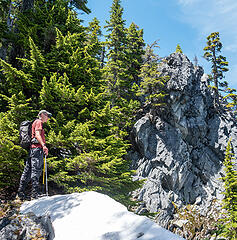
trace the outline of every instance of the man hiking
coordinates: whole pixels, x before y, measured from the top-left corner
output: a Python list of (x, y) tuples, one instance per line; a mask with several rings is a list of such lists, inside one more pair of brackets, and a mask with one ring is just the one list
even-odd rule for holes
[(39, 196), (39, 179), (41, 175), (43, 167), (44, 161), (44, 153), (47, 157), (48, 153), (48, 149), (46, 146), (45, 137), (45, 133), (43, 127), (43, 123), (46, 123), (48, 120), (52, 115), (52, 114), (45, 110), (41, 110), (38, 115), (38, 119), (35, 120), (32, 125), (32, 138), (29, 156), (26, 161), (23, 173), (22, 174), (18, 191), (18, 197), (22, 200), (26, 199), (25, 193), (25, 189), (30, 180), (32, 181), (32, 189), (31, 198), (36, 200)]

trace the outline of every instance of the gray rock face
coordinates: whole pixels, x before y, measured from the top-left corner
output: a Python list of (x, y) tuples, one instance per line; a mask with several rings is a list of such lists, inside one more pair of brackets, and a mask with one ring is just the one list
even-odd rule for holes
[(35, 239), (50, 240), (54, 239), (54, 232), (52, 224), (49, 216), (46, 216), (38, 217), (33, 213), (29, 213), (24, 215), (22, 214), (18, 215), (16, 214), (12, 216), (0, 219), (0, 240), (8, 240), (21, 239), (28, 240)]
[(146, 179), (144, 186), (133, 194), (137, 199), (144, 202), (145, 206), (149, 212), (159, 212), (157, 220), (160, 225), (166, 227), (174, 212), (173, 202), (179, 207), (188, 204), (197, 204), (200, 208), (201, 212), (205, 212), (213, 200), (222, 198), (223, 185), (220, 179), (223, 175), (223, 165), (224, 155), (228, 140), (232, 137), (232, 144), (234, 149), (235, 157), (237, 157), (237, 125), (234, 120), (228, 112), (217, 113), (213, 107), (213, 99), (212, 94), (208, 86), (207, 77), (204, 73), (202, 67), (194, 67), (187, 57), (182, 54), (174, 53), (169, 56), (159, 70), (162, 74), (171, 76), (168, 82), (168, 88), (170, 91), (168, 102), (168, 106), (165, 112), (154, 115), (148, 113), (136, 122), (133, 128), (132, 135), (133, 146), (135, 150), (131, 152), (132, 164), (133, 169), (137, 170), (136, 178), (141, 179)]

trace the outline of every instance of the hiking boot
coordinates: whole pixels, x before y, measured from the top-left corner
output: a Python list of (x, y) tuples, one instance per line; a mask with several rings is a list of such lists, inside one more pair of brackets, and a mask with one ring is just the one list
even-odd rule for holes
[(16, 196), (16, 199), (20, 199), (18, 200), (22, 201), (26, 200), (29, 201), (32, 199), (28, 196), (24, 194), (26, 193), (22, 192), (18, 192)]
[(25, 196), (24, 192), (18, 192), (17, 196), (15, 197), (18, 198), (22, 201), (26, 200), (26, 196)]
[(35, 193), (36, 192), (32, 192), (31, 196), (31, 200), (37, 199), (47, 196), (47, 195), (41, 192)]
[(38, 199), (39, 198), (39, 194), (36, 192), (32, 192), (31, 196), (31, 200)]

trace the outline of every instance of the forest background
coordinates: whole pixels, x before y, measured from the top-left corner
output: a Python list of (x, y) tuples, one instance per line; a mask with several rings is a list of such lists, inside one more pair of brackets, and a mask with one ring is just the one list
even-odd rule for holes
[[(164, 59), (157, 55), (157, 41), (147, 44), (144, 40), (144, 33), (134, 21), (126, 25), (120, 0), (111, 1), (109, 16), (103, 27), (96, 17), (87, 23), (82, 21), (85, 15), (91, 12), (86, 0), (74, 0), (70, 1), (60, 0), (18, 0), (14, 1), (0, 0), (0, 165), (0, 184), (1, 198), (14, 198), (17, 190), (20, 178), (28, 152), (19, 145), (19, 124), (25, 120), (35, 120), (40, 109), (46, 109), (54, 115), (45, 126), (49, 155), (47, 159), (48, 164), (49, 184), (50, 194), (59, 193), (81, 192), (91, 190), (102, 192), (127, 205), (131, 203), (129, 194), (143, 183), (133, 181), (134, 171), (130, 169), (130, 160), (126, 155), (131, 147), (129, 136), (131, 129), (137, 118), (143, 114), (145, 109), (164, 109), (166, 105), (166, 99), (169, 94), (165, 84), (170, 77), (161, 75), (158, 71), (158, 67)], [(224, 73), (228, 72), (228, 62), (224, 56), (220, 55), (222, 47), (218, 31), (209, 35), (203, 54), (211, 64), (209, 75), (215, 95), (215, 107), (226, 107), (236, 115), (236, 99), (235, 90), (230, 88), (224, 78)], [(230, 208), (231, 223), (236, 224), (236, 188), (237, 184), (235, 171), (233, 171), (231, 148), (229, 148), (226, 156), (227, 176), (226, 184), (227, 194), (225, 208)], [(183, 51), (178, 42), (174, 51), (181, 55)], [(221, 88), (228, 97), (227, 102), (220, 93)], [(196, 58), (195, 64), (199, 63)]]
[[(168, 94), (165, 88), (165, 83), (169, 77), (159, 75), (157, 68), (158, 64), (162, 63), (162, 58), (156, 54), (157, 41), (151, 44), (145, 44), (143, 30), (133, 22), (127, 27), (123, 15), (123, 8), (120, 0), (114, 0), (111, 5), (106, 25), (101, 27), (97, 17), (85, 25), (80, 17), (91, 12), (87, 5), (87, 0), (68, 1), (58, 0), (52, 1), (34, 0), (15, 1), (1, 0), (0, 37), (1, 41), (0, 50), (1, 79), (0, 84), (0, 127), (1, 132), (0, 145), (0, 187), (14, 192), (16, 188), (28, 153), (19, 146), (19, 124), (26, 119), (33, 120), (40, 109), (46, 109), (53, 113), (53, 118), (46, 127), (47, 142), (50, 152), (48, 160), (49, 164), (49, 182), (66, 192), (96, 190), (104, 192), (121, 201), (125, 200), (130, 192), (140, 184), (132, 181), (133, 172), (130, 168), (130, 162), (125, 156), (130, 147), (129, 132), (136, 119), (136, 115), (145, 105), (160, 106), (164, 105), (164, 99)], [(226, 58), (221, 59), (216, 81), (222, 80), (224, 72), (228, 72)], [(207, 53), (210, 49), (206, 49), (206, 59), (211, 62), (211, 53)], [(222, 46), (219, 38), (217, 40), (221, 45), (215, 54), (219, 53)], [(175, 51), (182, 52), (179, 43)], [(225, 81), (222, 85), (227, 89), (228, 85)], [(236, 96), (231, 107), (236, 104)]]

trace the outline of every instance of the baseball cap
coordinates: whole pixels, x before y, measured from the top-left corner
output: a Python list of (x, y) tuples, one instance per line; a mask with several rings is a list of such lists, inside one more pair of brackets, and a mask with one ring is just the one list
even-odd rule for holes
[(43, 114), (47, 114), (47, 115), (49, 118), (52, 117), (52, 114), (49, 112), (45, 110), (41, 110), (38, 115), (39, 117), (43, 112)]

